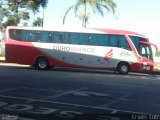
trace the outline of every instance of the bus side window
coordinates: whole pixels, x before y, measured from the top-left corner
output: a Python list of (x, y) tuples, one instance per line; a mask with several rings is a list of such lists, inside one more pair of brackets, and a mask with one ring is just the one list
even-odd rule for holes
[(118, 36), (114, 35), (110, 35), (109, 40), (109, 45), (112, 47), (118, 47), (119, 45), (119, 40)]
[(104, 40), (105, 46), (109, 46), (109, 35), (102, 35), (104, 36)]
[(139, 53), (140, 52), (140, 48), (139, 50), (140, 46), (139, 39), (141, 38), (134, 36), (129, 36), (131, 40), (135, 46)]
[(119, 36), (119, 47), (122, 48), (129, 50), (131, 50), (131, 49), (128, 42), (125, 37), (126, 36)]
[(12, 36), (11, 34), (12, 39), (19, 41), (23, 40), (22, 39), (21, 34), (21, 30), (13, 30)]
[(71, 33), (71, 38), (70, 36), (71, 44), (79, 44), (78, 38), (79, 40), (78, 35), (78, 33)]
[(98, 40), (98, 35), (94, 34), (92, 34), (91, 45), (93, 45), (97, 46), (98, 44), (99, 38)]
[(88, 34), (87, 45), (91, 45), (91, 42), (93, 38), (91, 34)]
[(28, 39), (28, 41), (30, 41), (35, 42), (33, 41), (32, 40), (32, 32), (30, 31)]
[(85, 45), (89, 45), (89, 42), (88, 37), (89, 39), (89, 34), (88, 33), (84, 33), (84, 38), (85, 42), (84, 40)]
[(41, 33), (42, 32), (38, 31), (36, 33), (35, 39), (36, 37), (36, 42), (41, 42)]
[(76, 44), (80, 45), (81, 44), (82, 44), (80, 37), (81, 36), (80, 33), (77, 33), (75, 34)]
[(22, 41), (22, 30), (17, 30), (16, 32), (16, 36), (15, 36), (18, 41)]
[(67, 44), (71, 44), (71, 33), (68, 33), (68, 39)]
[(37, 42), (36, 39), (36, 32), (34, 31), (30, 31), (30, 36), (29, 34), (30, 38), (29, 41), (33, 42)]
[(99, 46), (108, 46), (108, 42), (109, 38), (107, 35), (99, 35)]
[(108, 36), (107, 35), (99, 34), (92, 34), (92, 36), (91, 45), (100, 46), (109, 46), (107, 45), (108, 41)]
[(46, 31), (41, 31), (40, 33), (40, 37), (41, 37), (40, 41), (46, 43), (48, 42), (48, 32)]
[(79, 45), (84, 45), (84, 37), (83, 39), (84, 35), (83, 33), (78, 33), (77, 40)]
[(63, 33), (59, 33), (59, 43), (63, 43)]
[(9, 36), (11, 39), (15, 39), (16, 34), (16, 30), (12, 29), (10, 29), (9, 32)]
[(28, 34), (29, 34), (28, 30), (23, 30), (22, 33), (22, 41), (28, 42)]
[(80, 33), (80, 40), (82, 45), (87, 45), (86, 34), (87, 33)]
[(61, 43), (66, 44), (68, 44), (70, 40), (69, 36), (70, 38), (70, 33), (66, 32), (62, 32), (64, 33), (60, 33), (60, 37)]
[(48, 32), (48, 42), (51, 43), (52, 41), (52, 33), (50, 32)]
[(55, 43), (59, 43), (59, 33), (58, 32), (54, 32), (52, 33), (53, 37), (53, 41), (51, 42)]

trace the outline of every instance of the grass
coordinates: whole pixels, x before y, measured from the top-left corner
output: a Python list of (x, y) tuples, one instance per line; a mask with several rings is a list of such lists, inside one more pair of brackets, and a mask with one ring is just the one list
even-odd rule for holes
[(160, 72), (160, 69), (156, 68), (155, 67), (154, 72)]
[(5, 57), (5, 55), (4, 54), (0, 54), (0, 57)]

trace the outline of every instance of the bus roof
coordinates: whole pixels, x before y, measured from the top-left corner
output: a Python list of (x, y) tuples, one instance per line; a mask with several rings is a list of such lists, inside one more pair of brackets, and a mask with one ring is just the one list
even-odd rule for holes
[(53, 29), (54, 28), (49, 28), (35, 27), (31, 27), (15, 26), (8, 26), (7, 29), (18, 29), (33, 30), (41, 30), (39, 31), (43, 30), (48, 31), (52, 31), (67, 32), (71, 32), (86, 33), (90, 33), (105, 34), (110, 34), (125, 35), (131, 35), (145, 37), (145, 38), (147, 37), (143, 35), (138, 33), (126, 30), (110, 29), (93, 28), (76, 28), (72, 27), (74, 28), (70, 28), (66, 27), (68, 28), (63, 27), (57, 28), (57, 27)]

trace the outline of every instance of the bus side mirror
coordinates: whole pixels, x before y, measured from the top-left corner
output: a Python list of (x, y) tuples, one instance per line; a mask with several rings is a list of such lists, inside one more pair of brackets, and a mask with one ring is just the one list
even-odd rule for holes
[(151, 45), (156, 49), (156, 52), (158, 52), (158, 46), (155, 44), (149, 42), (141, 41), (139, 42), (141, 43)]

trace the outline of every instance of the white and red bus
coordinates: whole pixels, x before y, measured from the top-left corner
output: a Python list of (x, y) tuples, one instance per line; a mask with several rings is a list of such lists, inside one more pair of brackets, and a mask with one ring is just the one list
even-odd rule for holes
[(100, 29), (75, 29), (71, 30), (67, 29), (55, 29), (51, 30), (42, 28), (30, 27), (26, 27), (10, 26), (6, 28), (5, 37), (5, 52), (6, 62), (13, 63), (32, 65), (41, 70), (46, 69), (50, 67), (65, 67), (84, 68), (103, 69), (117, 71), (122, 74), (126, 74), (129, 72), (144, 72), (148, 73), (153, 71), (153, 59), (151, 47), (147, 38), (140, 34), (133, 32), (122, 30)]

